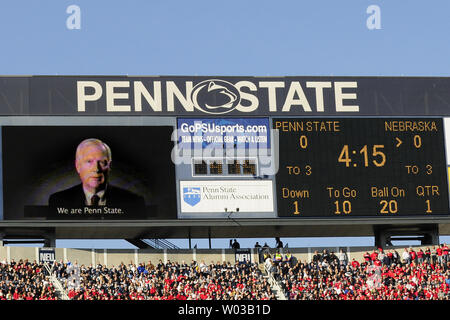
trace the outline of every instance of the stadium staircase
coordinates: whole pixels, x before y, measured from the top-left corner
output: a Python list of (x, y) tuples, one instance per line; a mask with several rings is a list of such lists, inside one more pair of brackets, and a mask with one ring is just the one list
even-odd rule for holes
[(144, 239), (143, 241), (149, 245), (150, 246), (156, 249), (180, 249), (179, 247), (169, 241), (165, 239)]
[(169, 241), (165, 239), (126, 239), (126, 241), (127, 241), (140, 249), (152, 248), (155, 249), (180, 249), (179, 247)]
[(64, 290), (63, 286), (59, 280), (57, 278), (51, 271), (51, 269), (46, 262), (45, 264), (44, 262), (44, 266), (49, 276), (49, 278), (52, 284), (55, 289), (55, 293), (59, 300), (70, 300), (67, 294), (66, 290)]
[(275, 276), (265, 264), (264, 263), (264, 268), (265, 276), (263, 276), (267, 279), (272, 291), (275, 295), (278, 301), (279, 300), (287, 300), (287, 298), (284, 292), (284, 291), (277, 280), (276, 280)]

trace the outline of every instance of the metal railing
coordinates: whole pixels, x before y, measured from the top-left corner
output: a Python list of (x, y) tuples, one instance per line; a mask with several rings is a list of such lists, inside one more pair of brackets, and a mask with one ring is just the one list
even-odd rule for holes
[(55, 288), (59, 293), (62, 300), (70, 300), (66, 292), (61, 283), (56, 276), (52, 273), (51, 269), (47, 263), (45, 263), (43, 264), (48, 274), (51, 281)]
[(268, 282), (275, 292), (276, 290), (277, 299), (282, 300), (287, 300), (286, 295), (283, 289), (280, 285), (278, 280), (275, 277), (271, 270), (270, 271), (271, 267), (268, 267), (266, 263), (264, 261), (264, 269), (268, 277)]
[(156, 249), (180, 249), (179, 247), (169, 241), (165, 239), (142, 239), (143, 242)]

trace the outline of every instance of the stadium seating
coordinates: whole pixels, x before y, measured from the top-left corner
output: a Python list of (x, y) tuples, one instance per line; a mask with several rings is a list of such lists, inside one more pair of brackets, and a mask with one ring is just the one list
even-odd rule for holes
[(58, 298), (54, 287), (51, 282), (47, 273), (45, 272), (43, 264), (39, 264), (35, 261), (30, 263), (28, 260), (22, 260), (16, 261), (12, 260), (9, 262), (0, 262), (0, 300), (57, 300)]
[(402, 254), (375, 250), (371, 253), (367, 252), (359, 262), (353, 258), (350, 262), (342, 251), (337, 255), (324, 249), (321, 253), (315, 252), (309, 261), (298, 260), (289, 254), (284, 254), (265, 252), (263, 263), (243, 263), (192, 261), (190, 263), (166, 261), (120, 264), (116, 266), (96, 265), (80, 265), (76, 262), (54, 262), (51, 266), (26, 260), (0, 262), (0, 300), (56, 300), (60, 299), (83, 300), (274, 300), (282, 298), (288, 300), (450, 300), (450, 262), (449, 255), (442, 252), (417, 252), (410, 248), (405, 248)]
[[(57, 274), (59, 279), (67, 289), (69, 298), (76, 300), (260, 300), (275, 299), (269, 284), (256, 264), (248, 264), (214, 263), (206, 264), (203, 260), (199, 263), (194, 261), (190, 264), (174, 262), (163, 263), (161, 260), (155, 265), (151, 263), (135, 265), (131, 264), (122, 264), (116, 267), (108, 268), (102, 265), (85, 267), (84, 265), (72, 267), (68, 272), (68, 266), (56, 262), (53, 267)], [(74, 285), (73, 277), (71, 271), (79, 269), (79, 286)]]
[[(450, 261), (447, 256), (437, 256), (433, 253), (419, 260), (417, 256), (413, 254), (414, 258), (404, 259), (399, 257), (393, 258), (383, 252), (374, 250), (368, 261), (358, 261), (344, 262), (331, 254), (319, 255), (316, 261), (306, 262), (299, 261), (295, 264), (287, 261), (277, 262), (271, 269), (280, 284), (283, 288), (287, 299), (292, 300), (450, 300), (449, 288), (450, 282)], [(411, 249), (409, 253), (415, 252)]]

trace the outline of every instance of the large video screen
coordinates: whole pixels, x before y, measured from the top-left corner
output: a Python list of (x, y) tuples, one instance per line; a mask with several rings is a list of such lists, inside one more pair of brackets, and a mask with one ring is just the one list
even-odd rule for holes
[(176, 218), (176, 202), (175, 171), (171, 156), (173, 145), (171, 138), (173, 126), (2, 126), (3, 170), (3, 211), (5, 220), (36, 219), (54, 220), (67, 219), (83, 219), (94, 220), (117, 219), (132, 220), (159, 218)]

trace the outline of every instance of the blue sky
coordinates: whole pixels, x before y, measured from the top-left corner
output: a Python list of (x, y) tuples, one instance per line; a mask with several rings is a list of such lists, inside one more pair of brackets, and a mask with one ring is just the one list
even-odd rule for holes
[[(138, 0), (126, 1), (49, 0), (31, 1), (18, 0), (0, 2), (0, 75), (186, 75), (259, 76), (327, 76), (331, 75), (370, 76), (450, 76), (450, 42), (448, 36), (450, 29), (449, 0), (419, 1), (336, 0), (280, 1), (238, 1), (234, 0), (222, 1), (161, 1)], [(380, 29), (370, 29), (367, 24), (373, 14), (366, 11), (372, 5), (378, 5)], [(72, 13), (66, 11), (73, 4), (80, 9), (79, 29), (68, 29), (67, 21), (74, 23)], [(208, 240), (198, 240), (199, 247), (208, 247)], [(362, 243), (347, 239), (340, 239), (346, 243)], [(367, 238), (363, 244), (373, 244)]]
[[(436, 0), (430, 3), (422, 1), (331, 0), (313, 1), (203, 1), (150, 1), (146, 0), (120, 1), (69, 1), (51, 0), (31, 1), (18, 0), (0, 2), (0, 36), (2, 40), (1, 74), (62, 74), (85, 75), (89, 74), (122, 75), (243, 75), (247, 76), (322, 75), (413, 75), (447, 76), (449, 72), (448, 58), (450, 47), (447, 37), (450, 26), (448, 15), (450, 4), (447, 0)], [(371, 14), (365, 12), (370, 5), (377, 5), (380, 10), (381, 29), (369, 30), (366, 23)], [(65, 11), (72, 5), (80, 7), (80, 29), (68, 29), (65, 22), (72, 16)]]

